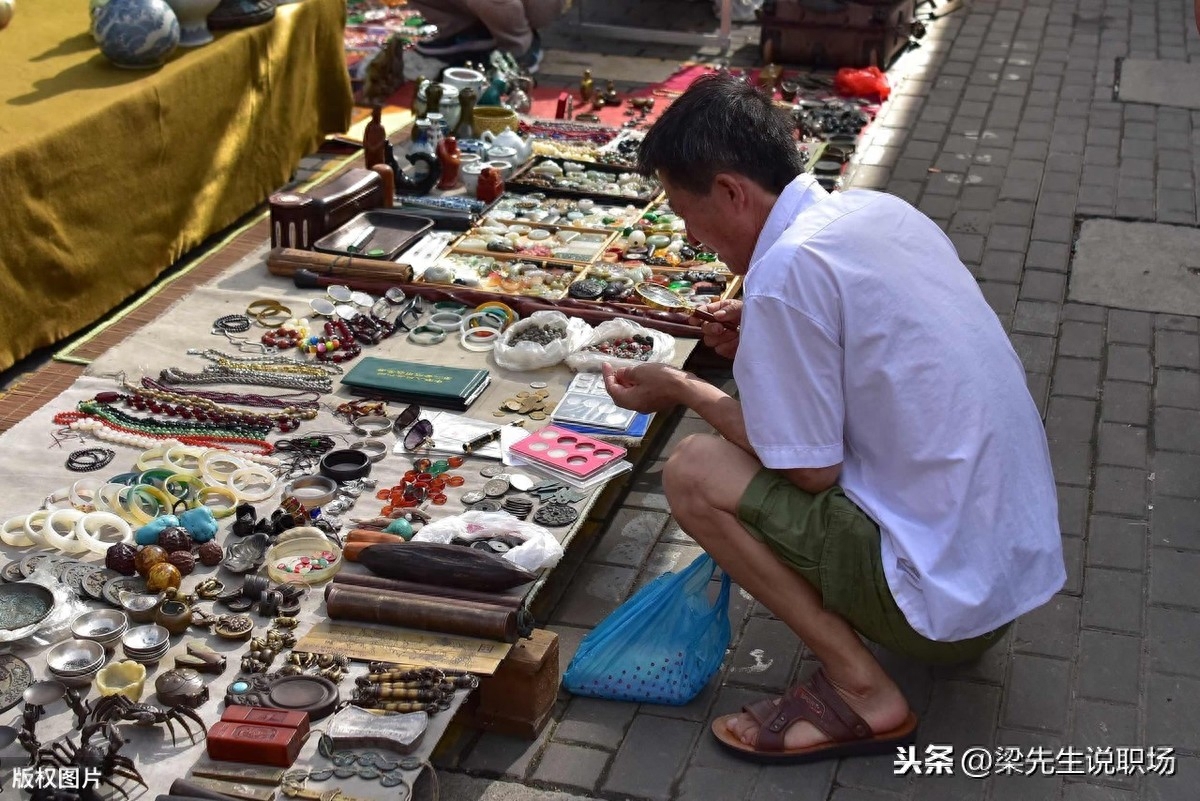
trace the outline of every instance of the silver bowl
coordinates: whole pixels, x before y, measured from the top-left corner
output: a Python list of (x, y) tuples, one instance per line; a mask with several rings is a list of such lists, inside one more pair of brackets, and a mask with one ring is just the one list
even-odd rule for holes
[(51, 648), (46, 657), (47, 667), (52, 674), (61, 679), (78, 678), (98, 671), (105, 659), (105, 650), (102, 645), (91, 640), (79, 639), (70, 639)]
[(113, 648), (128, 629), (129, 622), (126, 614), (117, 610), (104, 609), (86, 612), (79, 615), (72, 621), (71, 628), (73, 635), (78, 639), (94, 641), (107, 648)]
[(151, 594), (128, 591), (121, 591), (118, 596), (122, 608), (131, 622), (148, 623), (154, 620), (155, 611), (163, 596), (159, 594)]
[(122, 636), (122, 644), (126, 653), (149, 654), (165, 650), (170, 647), (169, 633), (166, 628), (155, 624), (133, 627)]

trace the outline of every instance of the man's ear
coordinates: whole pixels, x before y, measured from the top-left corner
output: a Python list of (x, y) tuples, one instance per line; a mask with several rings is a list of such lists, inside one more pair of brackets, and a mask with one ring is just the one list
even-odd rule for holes
[(718, 197), (727, 202), (734, 208), (743, 208), (748, 200), (746, 189), (740, 177), (732, 173), (721, 172), (715, 175), (713, 180), (712, 191), (718, 193)]

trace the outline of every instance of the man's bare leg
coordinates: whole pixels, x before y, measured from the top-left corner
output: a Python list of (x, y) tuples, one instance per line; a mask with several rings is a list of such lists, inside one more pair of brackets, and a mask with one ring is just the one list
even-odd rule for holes
[[(769, 547), (752, 536), (735, 516), (742, 494), (762, 465), (745, 451), (716, 436), (693, 435), (684, 440), (671, 455), (664, 471), (664, 489), (674, 517), (685, 532), (695, 539), (736, 582), (790, 627), (815, 655), (845, 700), (878, 733), (893, 729), (905, 720), (909, 709), (902, 694), (844, 618), (823, 609), (817, 589), (777, 557)], [(792, 749), (828, 741), (828, 737), (803, 720), (786, 731), (785, 748)], [(730, 728), (746, 745), (755, 745), (758, 725), (750, 715), (743, 714), (730, 723)]]

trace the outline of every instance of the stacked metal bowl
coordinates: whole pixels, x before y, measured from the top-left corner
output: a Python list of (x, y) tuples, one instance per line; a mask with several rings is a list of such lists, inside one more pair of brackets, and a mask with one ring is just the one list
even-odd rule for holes
[(47, 654), (47, 667), (52, 677), (71, 687), (84, 687), (89, 685), (105, 663), (106, 653), (103, 646), (91, 640), (81, 639), (71, 639), (54, 646)]
[(169, 632), (165, 627), (153, 624), (134, 627), (128, 630), (122, 637), (122, 645), (125, 656), (132, 661), (144, 664), (152, 664), (158, 662), (170, 647)]
[(118, 610), (102, 609), (82, 613), (73, 620), (71, 626), (72, 633), (77, 639), (94, 641), (102, 646), (106, 651), (113, 651), (129, 628), (129, 622), (126, 614)]

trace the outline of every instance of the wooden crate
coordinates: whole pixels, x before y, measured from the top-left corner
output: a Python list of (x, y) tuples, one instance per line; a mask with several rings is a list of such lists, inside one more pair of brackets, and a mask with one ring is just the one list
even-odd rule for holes
[(762, 11), (760, 41), (764, 63), (797, 64), (828, 68), (876, 66), (883, 70), (907, 47), (913, 32), (915, 0), (885, 0), (881, 2), (846, 2), (834, 10), (822, 10), (826, 5), (809, 4), (803, 0), (767, 0)]
[(558, 635), (551, 631), (537, 628), (530, 637), (519, 641), (501, 663), (494, 675), (481, 677), (479, 687), (472, 695), (472, 701), (465, 722), (472, 727), (533, 740), (550, 718), (559, 689), (560, 675)]

